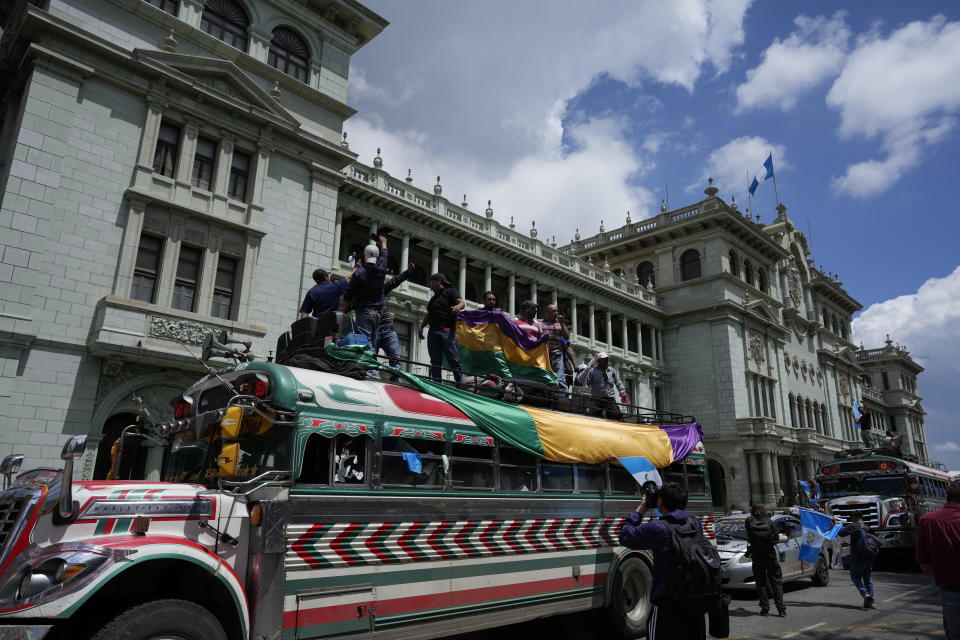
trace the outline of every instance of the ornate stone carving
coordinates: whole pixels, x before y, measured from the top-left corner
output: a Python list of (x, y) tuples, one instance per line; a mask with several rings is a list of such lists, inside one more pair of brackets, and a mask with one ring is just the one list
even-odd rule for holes
[(200, 323), (165, 317), (151, 316), (149, 320), (149, 326), (148, 335), (158, 338), (179, 341), (189, 344), (197, 345), (201, 344), (206, 334), (216, 330), (215, 328)]
[(849, 384), (846, 377), (842, 376), (839, 381), (839, 388), (841, 396), (845, 399), (850, 398), (850, 389)]
[(764, 345), (761, 336), (754, 333), (750, 338), (749, 343), (749, 349), (751, 356), (757, 367), (763, 366), (765, 360)]
[(796, 263), (795, 257), (791, 255), (788, 260), (787, 275), (787, 279), (788, 291), (792, 302), (795, 307), (799, 307), (802, 301), (802, 292), (800, 274), (799, 269)]
[(788, 374), (791, 363), (791, 358), (789, 354), (784, 354), (784, 365), (787, 370)]
[(98, 383), (95, 405), (99, 405), (100, 401), (114, 389), (123, 383), (140, 376), (152, 373), (156, 373), (157, 369), (155, 366), (144, 365), (116, 359), (105, 360), (101, 367), (101, 373)]

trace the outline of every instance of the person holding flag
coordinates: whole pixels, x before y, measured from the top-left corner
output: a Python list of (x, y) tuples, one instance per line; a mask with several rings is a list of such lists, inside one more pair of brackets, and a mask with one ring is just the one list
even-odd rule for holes
[(860, 430), (860, 436), (865, 449), (873, 449), (872, 426), (872, 416), (869, 409), (866, 405), (858, 405), (855, 401), (854, 412), (855, 422), (858, 426)]

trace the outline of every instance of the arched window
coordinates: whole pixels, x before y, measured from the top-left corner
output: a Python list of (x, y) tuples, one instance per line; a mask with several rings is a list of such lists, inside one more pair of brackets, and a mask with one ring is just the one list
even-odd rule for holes
[(729, 255), (729, 265), (730, 273), (734, 276), (739, 276), (739, 259), (736, 252), (734, 250), (730, 250)]
[(831, 316), (832, 324), (832, 332), (835, 334), (839, 335), (839, 329), (837, 317), (834, 315)]
[(648, 261), (644, 261), (638, 265), (636, 272), (640, 285), (646, 287), (649, 285), (654, 287), (656, 286), (654, 265)]
[(841, 320), (840, 323), (840, 332), (841, 336), (845, 339), (848, 339), (848, 330), (847, 325), (845, 321)]
[(757, 271), (758, 287), (763, 293), (768, 293), (768, 281), (765, 269), (761, 267)]
[(745, 259), (743, 265), (744, 280), (750, 285), (754, 285), (754, 269), (752, 264), (749, 259)]
[(681, 276), (681, 280), (685, 281), (696, 278), (701, 277), (701, 269), (700, 256), (698, 251), (694, 249), (689, 249), (682, 254), (680, 258)]
[(291, 30), (283, 27), (279, 27), (273, 30), (268, 57), (268, 64), (282, 72), (306, 83), (307, 79), (308, 62), (310, 55), (309, 50), (304, 40)]
[(797, 416), (795, 400), (793, 393), (792, 392), (788, 394), (788, 400), (790, 408), (791, 421), (791, 425), (794, 429), (798, 427), (797, 420)]
[(803, 399), (799, 396), (797, 396), (797, 404), (798, 422), (799, 428), (806, 428), (804, 405)]
[(207, 33), (228, 44), (242, 51), (247, 51), (247, 29), (250, 21), (245, 12), (234, 0), (206, 0), (201, 19), (201, 29)]

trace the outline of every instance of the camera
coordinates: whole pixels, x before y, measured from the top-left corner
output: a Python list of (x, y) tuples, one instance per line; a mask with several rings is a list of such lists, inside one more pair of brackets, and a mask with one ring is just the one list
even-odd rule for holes
[(642, 492), (647, 502), (648, 508), (656, 508), (658, 501), (660, 488), (654, 481), (646, 481), (641, 487)]

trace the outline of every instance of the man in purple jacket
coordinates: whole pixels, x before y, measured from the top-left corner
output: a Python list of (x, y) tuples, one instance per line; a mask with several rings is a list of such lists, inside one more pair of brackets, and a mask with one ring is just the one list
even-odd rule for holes
[(683, 603), (678, 601), (670, 594), (669, 575), (674, 555), (672, 536), (667, 522), (679, 525), (686, 523), (688, 518), (692, 518), (699, 530), (700, 522), (685, 512), (688, 496), (686, 489), (674, 482), (665, 482), (660, 489), (656, 507), (664, 515), (643, 523), (643, 517), (648, 508), (646, 496), (642, 499), (636, 510), (627, 516), (620, 530), (620, 544), (633, 549), (647, 549), (653, 552), (654, 562), (651, 600), (654, 605), (647, 622), (647, 640), (704, 640), (706, 636), (705, 615), (691, 613), (685, 610)]

